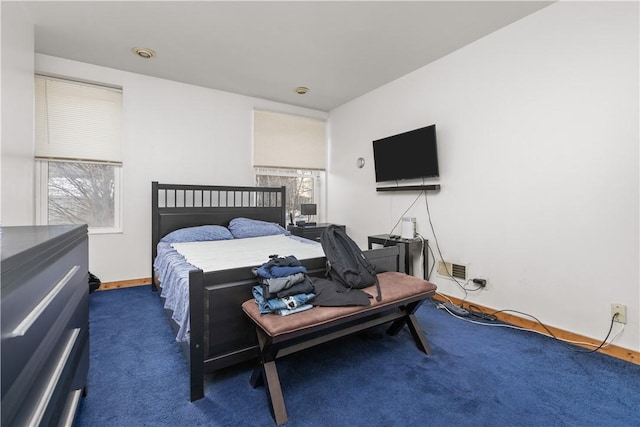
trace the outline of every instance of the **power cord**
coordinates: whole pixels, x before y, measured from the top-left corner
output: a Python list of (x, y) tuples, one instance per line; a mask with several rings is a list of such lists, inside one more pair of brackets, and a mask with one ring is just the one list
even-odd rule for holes
[[(408, 208), (401, 214), (399, 219), (392, 228), (388, 235), (389, 237), (384, 240), (383, 245), (384, 247), (389, 240), (390, 236), (392, 236), (394, 231), (406, 213), (416, 204), (423, 193), (424, 193), (426, 198), (426, 194), (425, 190), (422, 190)], [(421, 256), (420, 261), (423, 262), (422, 257), (424, 253), (424, 249), (425, 239), (418, 233), (415, 234), (421, 239), (422, 244), (420, 252)], [(431, 270), (427, 277), (428, 281), (431, 274)], [(433, 269), (433, 265), (431, 269)], [(425, 273), (427, 272), (423, 272), (423, 274)]]
[[(595, 352), (603, 347), (606, 343), (612, 331), (614, 322), (618, 315), (618, 313), (612, 316), (608, 333), (604, 339), (595, 349), (591, 350), (579, 350), (572, 347), (566, 346), (565, 343), (576, 343), (569, 340), (565, 340), (557, 337), (551, 330), (538, 319), (535, 316), (515, 310), (507, 309), (503, 310), (499, 310), (492, 313), (491, 314), (495, 316), (496, 314), (504, 312), (511, 312), (527, 316), (536, 321), (549, 335), (543, 334), (541, 335), (549, 336), (556, 340), (564, 346), (569, 349), (575, 352), (582, 353), (590, 353)], [(595, 344), (587, 343), (580, 343), (592, 346)]]
[(466, 310), (473, 316), (482, 319), (490, 321), (496, 321), (498, 320), (496, 316), (489, 314), (483, 312), (480, 308), (476, 306), (471, 304), (467, 304)]
[[(435, 294), (449, 301), (450, 303), (455, 305), (451, 299), (447, 296), (436, 291)], [(436, 305), (437, 308), (445, 308), (443, 307), (439, 307), (437, 304), (441, 304), (440, 303), (436, 303)]]
[[(421, 190), (417, 196), (407, 209), (403, 212), (388, 234), (388, 236), (392, 236), (394, 231), (397, 227), (406, 213), (416, 204), (422, 195), (424, 195), (427, 213), (430, 226), (438, 251), (440, 255), (440, 259), (444, 262), (432, 221), (429, 209), (426, 190)], [(436, 258), (430, 245), (427, 246), (434, 261), (428, 273), (427, 272), (423, 272), (426, 276), (426, 280), (430, 280), (433, 270), (435, 266)], [(422, 266), (424, 262), (422, 258), (424, 255), (425, 238), (417, 232), (416, 236), (420, 238), (422, 242), (421, 253)], [(467, 294), (466, 293), (467, 289), (458, 282), (447, 269), (447, 273), (451, 279), (455, 281), (465, 292), (465, 299)], [(383, 246), (387, 246), (388, 238), (384, 240)], [(423, 186), (425, 183), (424, 178), (422, 178)], [(472, 291), (478, 290), (480, 288), (471, 290)]]
[[(515, 310), (508, 309), (500, 310), (487, 314), (478, 309), (478, 307), (469, 305), (466, 309), (472, 315), (488, 321), (498, 321), (496, 314), (504, 312), (511, 312), (520, 314), (531, 318), (545, 330), (548, 334), (532, 329), (528, 329), (504, 323), (491, 323), (478, 321), (459, 316), (452, 312), (444, 305), (440, 303), (436, 303), (436, 307), (440, 309), (444, 309), (447, 313), (456, 318), (467, 322), (483, 326), (502, 327), (529, 332), (537, 333), (546, 337), (552, 338), (571, 351), (578, 353), (593, 353), (612, 344), (624, 329), (624, 324), (622, 324), (622, 328), (613, 336), (610, 342), (607, 341), (611, 334), (615, 320), (618, 314), (612, 316), (608, 333), (602, 342), (598, 345), (592, 343), (567, 340), (558, 337), (551, 331), (538, 319), (532, 315)], [(582, 350), (571, 347), (565, 344), (571, 344), (595, 347), (593, 350)], [(437, 294), (452, 302), (449, 298), (441, 294)], [(469, 308), (473, 306), (476, 310)]]
[[(439, 243), (433, 224), (428, 203), (428, 198), (426, 192), (423, 190), (428, 220), (434, 239), (438, 253), (439, 253), (440, 259), (445, 265), (445, 270), (447, 274), (464, 292), (464, 296), (463, 300), (467, 298), (468, 294), (468, 290), (451, 274), (446, 267), (446, 263), (443, 256), (440, 248)], [(434, 265), (436, 260), (434, 256)], [(424, 178), (423, 181), (424, 184)]]
[[(465, 309), (473, 316), (487, 321), (494, 322), (498, 320), (496, 314), (503, 312), (514, 312), (534, 319), (549, 335), (535, 330), (522, 328), (515, 326), (502, 323), (496, 324), (475, 321), (459, 316), (452, 312), (442, 304), (438, 303), (437, 307), (446, 310), (450, 315), (461, 320), (485, 326), (498, 326), (537, 333), (552, 338), (557, 341), (566, 348), (577, 353), (593, 353), (611, 344), (624, 329), (624, 323), (621, 329), (617, 332), (609, 343), (606, 343), (612, 331), (614, 322), (618, 314), (612, 316), (609, 330), (605, 338), (598, 346), (591, 350), (580, 350), (566, 345), (566, 343), (583, 345), (588, 346), (595, 346), (591, 343), (579, 342), (559, 338), (538, 319), (532, 315), (515, 310), (506, 309), (487, 314), (483, 312), (478, 307), (468, 304), (466, 309), (462, 303), (460, 307)], [(424, 194), (425, 204), (429, 223), (439, 256), (441, 261), (445, 263), (431, 217), (426, 190), (423, 190), (401, 217), (414, 205), (422, 194)], [(473, 289), (467, 289), (468, 279), (463, 286), (445, 267), (446, 272), (451, 279), (457, 283), (464, 293), (463, 303), (467, 297), (469, 292), (478, 291), (484, 287), (480, 285)], [(436, 259), (430, 246), (429, 246), (434, 262), (427, 278), (430, 278)], [(447, 296), (436, 292), (439, 295), (455, 305)], [(394, 231), (401, 219), (393, 226)], [(424, 245), (424, 238), (418, 234), (422, 240)]]
[[(435, 264), (435, 257), (432, 250), (430, 246), (427, 245), (427, 248), (431, 254), (431, 257), (434, 261), (431, 266), (428, 272), (423, 272), (424, 276), (427, 281), (430, 280), (431, 275), (433, 271)], [(422, 244), (420, 252), (421, 256), (420, 261), (422, 266), (424, 263), (423, 257), (425, 256), (424, 251), (425, 243), (425, 239), (421, 234), (417, 233), (416, 232), (416, 236), (418, 236), (421, 240)], [(427, 258), (430, 254), (426, 254)]]
[(477, 285), (476, 288), (471, 289), (467, 288), (468, 283), (473, 279), (467, 279), (463, 286), (466, 291), (473, 292), (478, 291), (484, 288), (484, 286), (480, 284), (475, 284)]
[[(494, 322), (498, 320), (496, 314), (503, 312), (514, 312), (534, 319), (549, 335), (530, 329), (522, 328), (504, 323), (496, 324), (475, 321), (459, 316), (452, 312), (442, 304), (438, 302), (437, 307), (443, 309), (454, 317), (464, 321), (485, 326), (495, 326), (506, 327), (518, 330), (533, 332), (552, 338), (569, 350), (580, 353), (593, 353), (611, 344), (624, 329), (624, 323), (621, 329), (617, 332), (609, 343), (606, 342), (611, 334), (617, 313), (612, 317), (609, 330), (603, 341), (595, 348), (591, 350), (580, 350), (566, 345), (566, 343), (590, 346), (595, 346), (592, 343), (580, 342), (562, 339), (558, 337), (539, 320), (535, 316), (515, 310), (506, 309), (487, 314), (483, 312), (478, 307), (468, 304), (466, 309), (462, 303), (460, 307), (465, 309), (473, 316), (487, 321)], [(428, 202), (427, 193), (423, 190), (401, 217), (415, 204), (420, 196), (424, 193), (425, 204), (429, 223), (440, 259), (446, 265), (432, 221)], [(464, 293), (464, 297), (462, 301), (466, 300), (469, 292), (476, 292), (484, 287), (480, 285), (473, 289), (465, 287), (471, 279), (467, 280), (463, 285), (445, 268), (448, 276), (457, 283)], [(434, 268), (436, 259), (430, 246), (429, 246), (434, 262), (427, 278), (429, 279)], [(436, 292), (436, 294), (448, 300), (450, 303), (456, 305), (446, 296)], [(418, 234), (421, 239), (424, 245), (424, 238)], [(393, 229), (399, 224), (400, 220), (395, 225)]]
[[(417, 202), (422, 194), (425, 193), (425, 190), (422, 190), (411, 204), (400, 216), (400, 217), (391, 230), (388, 234), (389, 236), (393, 235), (393, 232), (401, 221), (404, 216)], [(385, 245), (388, 240), (389, 239), (385, 240)]]

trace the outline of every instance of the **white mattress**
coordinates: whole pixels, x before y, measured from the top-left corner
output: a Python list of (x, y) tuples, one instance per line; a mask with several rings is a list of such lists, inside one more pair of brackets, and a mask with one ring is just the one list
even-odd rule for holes
[(154, 262), (154, 267), (161, 284), (161, 294), (165, 299), (165, 307), (172, 311), (172, 317), (180, 327), (175, 340), (182, 342), (189, 340), (189, 290), (188, 281), (189, 271), (195, 267), (207, 272), (243, 267), (257, 267), (268, 261), (270, 255), (278, 255), (283, 257), (293, 255), (300, 260), (320, 257), (324, 257), (324, 251), (319, 243), (295, 236), (276, 235), (261, 237), (216, 241), (181, 243), (174, 243), (170, 245), (162, 242), (158, 245), (158, 256)]
[(293, 255), (300, 260), (321, 257), (325, 257), (320, 243), (283, 235), (273, 235), (250, 238), (216, 241), (177, 243), (173, 243), (172, 247), (178, 251), (189, 263), (205, 272), (214, 271), (250, 266), (258, 266), (268, 261), (270, 255), (277, 255), (282, 257)]

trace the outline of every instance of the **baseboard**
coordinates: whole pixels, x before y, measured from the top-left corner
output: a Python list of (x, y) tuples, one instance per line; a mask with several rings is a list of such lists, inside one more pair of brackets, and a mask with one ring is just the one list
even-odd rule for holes
[[(611, 344), (608, 346), (599, 350), (598, 352), (639, 365), (640, 365), (640, 352), (635, 351)], [(541, 325), (534, 321), (506, 313), (499, 313), (494, 316), (501, 321), (519, 327), (544, 333), (547, 336), (548, 333)], [(587, 337), (546, 325), (545, 325), (556, 337), (565, 340), (588, 343), (598, 345), (602, 342)], [(458, 298), (437, 294), (432, 298), (443, 303), (449, 298), (455, 304), (459, 305), (463, 302)], [(478, 310), (487, 313), (493, 313), (497, 310), (474, 303), (473, 306), (474, 310)], [(576, 344), (582, 347), (589, 349), (596, 348), (589, 346)]]
[(134, 279), (122, 281), (106, 282), (102, 283), (98, 289), (99, 291), (106, 290), (110, 290), (131, 287), (138, 286), (151, 285), (151, 278), (141, 278), (139, 279)]

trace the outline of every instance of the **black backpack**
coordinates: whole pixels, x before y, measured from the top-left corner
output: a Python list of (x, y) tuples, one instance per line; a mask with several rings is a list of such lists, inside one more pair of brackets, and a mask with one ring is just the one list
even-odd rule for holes
[(348, 289), (354, 288), (360, 289), (376, 284), (378, 294), (376, 298), (378, 302), (382, 300), (380, 286), (376, 274), (374, 266), (366, 259), (364, 254), (354, 241), (350, 238), (342, 228), (334, 225), (329, 225), (322, 233), (320, 241), (326, 257), (327, 263), (327, 278), (341, 284)]
[(89, 272), (88, 273), (88, 277), (89, 293), (92, 293), (98, 289), (101, 285), (101, 280), (96, 276)]

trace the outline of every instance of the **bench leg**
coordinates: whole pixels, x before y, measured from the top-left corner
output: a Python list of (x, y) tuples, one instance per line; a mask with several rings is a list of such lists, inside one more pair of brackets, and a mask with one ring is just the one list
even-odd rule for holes
[(386, 332), (389, 335), (394, 336), (403, 328), (407, 321), (406, 317), (402, 317), (402, 318), (395, 320), (388, 328)]
[(253, 388), (257, 388), (263, 385), (264, 385), (263, 376), (263, 371), (262, 364), (261, 364), (255, 368), (252, 374), (250, 379), (250, 383)]
[(271, 408), (273, 417), (278, 426), (287, 422), (288, 418), (285, 405), (275, 361), (264, 363), (263, 367), (267, 393)]
[(407, 325), (415, 342), (419, 349), (428, 355), (430, 355), (432, 352), (425, 335), (421, 329), (418, 321), (414, 314), (410, 314), (407, 319)]
[(393, 322), (389, 327), (387, 331), (388, 335), (396, 335), (405, 324), (407, 325), (414, 340), (417, 346), (420, 350), (428, 355), (432, 353), (426, 337), (420, 327), (420, 325), (414, 313), (420, 306), (423, 301), (418, 301), (418, 302), (410, 304), (402, 309), (407, 315)]
[(250, 380), (254, 388), (263, 383), (264, 383), (271, 411), (276, 424), (279, 425), (286, 423), (288, 419), (278, 373), (275, 361), (277, 353), (271, 346), (269, 338), (258, 328), (256, 328), (258, 341), (260, 350), (261, 366), (254, 371)]
[(407, 315), (396, 320), (391, 324), (387, 330), (387, 334), (394, 336), (402, 329), (407, 322), (409, 315), (414, 313), (418, 309), (422, 302), (423, 301), (418, 301), (405, 306), (401, 307), (402, 312), (403, 312)]

